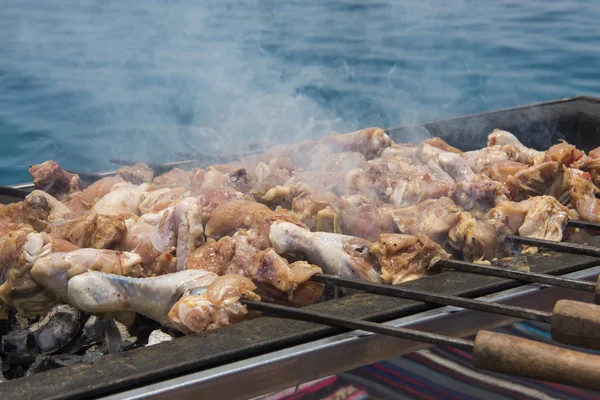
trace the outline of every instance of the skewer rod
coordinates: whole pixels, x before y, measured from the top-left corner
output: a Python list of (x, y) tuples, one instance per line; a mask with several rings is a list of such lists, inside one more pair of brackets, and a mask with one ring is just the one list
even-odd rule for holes
[(567, 226), (570, 227), (574, 227), (586, 229), (593, 229), (600, 230), (600, 224), (592, 222), (585, 221), (579, 220), (569, 220)]
[(580, 281), (568, 278), (551, 276), (545, 274), (530, 272), (513, 271), (505, 268), (493, 266), (489, 266), (455, 260), (441, 260), (436, 263), (436, 266), (452, 269), (463, 272), (494, 276), (534, 283), (539, 283), (554, 286), (590, 292), (594, 292), (597, 285), (591, 282)]
[(507, 235), (506, 240), (517, 243), (542, 247), (553, 250), (596, 257), (600, 257), (600, 248), (590, 246), (571, 243), (560, 242), (545, 240), (513, 235)]
[(273, 313), (279, 316), (302, 320), (332, 326), (353, 330), (360, 330), (410, 340), (427, 343), (432, 345), (453, 347), (465, 351), (473, 351), (474, 347), (473, 341), (409, 329), (389, 326), (377, 323), (351, 318), (340, 316), (335, 316), (317, 311), (272, 304), (247, 300), (241, 300), (249, 309), (269, 313)]
[(395, 286), (361, 281), (352, 279), (340, 278), (336, 276), (325, 274), (316, 274), (311, 277), (311, 280), (318, 282), (338, 285), (346, 287), (384, 295), (403, 298), (430, 303), (441, 305), (452, 306), (473, 310), (504, 315), (522, 319), (550, 323), (552, 319), (551, 313), (514, 306), (484, 302), (479, 300), (465, 298), (457, 296), (436, 294)]

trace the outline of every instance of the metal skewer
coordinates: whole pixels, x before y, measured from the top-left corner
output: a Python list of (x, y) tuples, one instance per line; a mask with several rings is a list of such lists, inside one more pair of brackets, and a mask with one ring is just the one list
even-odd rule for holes
[(388, 326), (378, 323), (340, 316), (337, 316), (312, 310), (308, 310), (269, 303), (245, 300), (240, 301), (249, 308), (258, 311), (275, 314), (275, 315), (297, 319), (353, 330), (361, 330), (409, 340), (417, 341), (439, 346), (447, 346), (471, 352), (474, 348), (474, 343), (469, 340), (454, 338), (442, 335), (403, 328)]
[(248, 308), (285, 317), (353, 330), (360, 330), (434, 345), (451, 347), (465, 351), (473, 352), (473, 362), (476, 367), (491, 371), (587, 388), (594, 390), (600, 390), (600, 371), (597, 367), (600, 363), (600, 356), (583, 353), (517, 337), (488, 331), (480, 331), (474, 341), (403, 328), (388, 326), (358, 319), (332, 315), (315, 311), (247, 300), (241, 300)]
[(456, 260), (441, 260), (436, 263), (436, 266), (452, 269), (463, 272), (494, 276), (522, 281), (532, 283), (537, 283), (583, 291), (594, 292), (596, 288), (596, 284), (591, 282), (581, 281), (573, 279), (532, 272), (513, 271), (502, 267), (484, 265)]
[(600, 224), (598, 223), (591, 222), (580, 220), (569, 220), (567, 226), (572, 227), (574, 227), (586, 229), (591, 229), (600, 230)]
[(4, 186), (0, 186), (0, 195), (8, 196), (13, 197), (24, 199), (30, 193), (29, 191), (11, 187)]
[(484, 302), (480, 300), (464, 298), (457, 296), (435, 294), (402, 287), (362, 281), (353, 279), (343, 278), (327, 274), (317, 274), (310, 277), (313, 281), (341, 286), (389, 296), (397, 297), (441, 305), (458, 307), (478, 311), (500, 314), (517, 318), (547, 323), (551, 323), (552, 319), (552, 314), (547, 312), (509, 305)]
[(600, 257), (600, 248), (596, 247), (578, 244), (553, 241), (526, 237), (514, 235), (507, 235), (506, 240), (517, 243), (542, 247), (553, 250), (596, 257)]

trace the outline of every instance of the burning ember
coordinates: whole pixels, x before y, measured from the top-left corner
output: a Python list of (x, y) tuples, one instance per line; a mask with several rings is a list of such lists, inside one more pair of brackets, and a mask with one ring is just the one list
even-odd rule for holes
[[(526, 148), (510, 133), (498, 130), (489, 135), (487, 148), (465, 153), (434, 137), (416, 146), (394, 143), (381, 129), (371, 128), (343, 135), (337, 134), (288, 146), (277, 146), (263, 153), (225, 164), (187, 171), (176, 169), (155, 178), (153, 170), (144, 164), (123, 167), (115, 177), (104, 178), (83, 189), (79, 176), (63, 171), (53, 160), (30, 168), (36, 188), (23, 202), (0, 206), (1, 297), (4, 309), (1, 349), (4, 375), (12, 378), (79, 362), (91, 362), (105, 354), (158, 343), (182, 335), (218, 328), (246, 319), (248, 312), (240, 299), (255, 299), (300, 307), (316, 302), (322, 297), (324, 285), (310, 280), (313, 275), (322, 272), (374, 282), (398, 284), (436, 272), (435, 263), (451, 257), (482, 263), (513, 254), (503, 240), (510, 234), (561, 242), (569, 218), (600, 222), (598, 191), (600, 164), (600, 149), (586, 154), (563, 141), (544, 152)], [(529, 246), (523, 253), (538, 251)]]

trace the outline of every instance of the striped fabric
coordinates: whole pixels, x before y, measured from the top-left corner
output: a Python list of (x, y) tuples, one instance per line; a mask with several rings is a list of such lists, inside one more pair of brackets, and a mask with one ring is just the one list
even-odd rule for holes
[[(434, 347), (428, 349), (374, 364), (308, 383), (260, 398), (260, 400), (315, 400), (320, 399), (337, 400), (388, 399), (426, 399), (430, 400), (445, 399), (484, 399), (494, 400), (517, 399), (527, 400), (532, 399), (600, 399), (600, 393), (551, 383), (518, 378), (479, 370), (473, 367), (471, 354), (451, 348)], [(497, 330), (501, 332), (557, 345), (551, 341), (547, 325), (533, 322), (522, 322)]]

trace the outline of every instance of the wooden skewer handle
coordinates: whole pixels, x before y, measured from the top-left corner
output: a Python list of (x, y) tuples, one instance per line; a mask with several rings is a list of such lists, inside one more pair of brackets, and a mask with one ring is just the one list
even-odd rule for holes
[(563, 384), (596, 390), (600, 390), (600, 356), (578, 352), (538, 342), (509, 335), (487, 331), (481, 331), (476, 335), (474, 353), (474, 366), (490, 371)]
[(595, 291), (595, 295), (594, 300), (595, 304), (600, 304), (600, 276), (599, 274), (598, 279), (596, 285)]
[(600, 306), (593, 304), (568, 300), (559, 300), (556, 304), (553, 311), (551, 325), (552, 339), (565, 344), (592, 349), (600, 350)]

